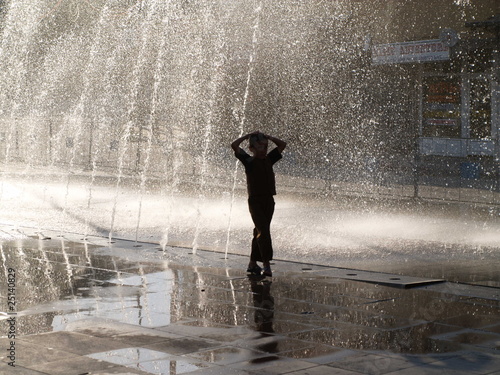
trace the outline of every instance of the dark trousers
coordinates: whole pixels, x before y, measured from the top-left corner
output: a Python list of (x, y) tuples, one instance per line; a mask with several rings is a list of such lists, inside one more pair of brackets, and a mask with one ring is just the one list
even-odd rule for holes
[(273, 216), (275, 204), (273, 196), (255, 196), (248, 199), (249, 208), (252, 219), (255, 226), (253, 234), (252, 246), (250, 260), (253, 261), (268, 262), (273, 259), (273, 251), (270, 230), (271, 221)]

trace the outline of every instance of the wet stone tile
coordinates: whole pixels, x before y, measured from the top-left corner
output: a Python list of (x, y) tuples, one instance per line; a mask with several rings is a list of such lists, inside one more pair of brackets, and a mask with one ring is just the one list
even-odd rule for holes
[(362, 306), (368, 304), (375, 303), (380, 300), (371, 298), (367, 298), (362, 296), (338, 295), (328, 296), (323, 303), (334, 306), (345, 307)]
[[(128, 307), (135, 307), (139, 305), (137, 301), (144, 293), (144, 289), (140, 287), (136, 287), (116, 285), (109, 285), (105, 287), (101, 286), (95, 286), (88, 288), (78, 288), (75, 292), (76, 295), (81, 295), (82, 297), (89, 298), (99, 299), (96, 303), (97, 307), (103, 307), (107, 309), (115, 309), (125, 307), (124, 304)], [(108, 307), (109, 304), (113, 304), (115, 306)]]
[(202, 369), (189, 373), (189, 375), (256, 375), (255, 373), (241, 369), (236, 369), (228, 365), (215, 365), (215, 364), (211, 367)]
[(170, 354), (163, 352), (156, 351), (139, 347), (129, 347), (121, 349), (108, 351), (104, 352), (88, 354), (87, 357), (112, 363), (127, 366), (127, 365), (136, 364), (143, 362), (148, 362), (150, 361), (164, 359), (170, 356)]
[(482, 330), (486, 331), (500, 334), (500, 324), (494, 324), (494, 325), (483, 327)]
[(24, 337), (23, 340), (39, 346), (81, 355), (85, 355), (95, 352), (122, 348), (127, 346), (127, 345), (115, 340), (102, 338), (97, 338), (79, 333), (67, 332), (54, 332), (37, 335), (33, 335)]
[(216, 323), (217, 327), (194, 326), (187, 324), (172, 324), (164, 327), (160, 327), (157, 331), (166, 332), (186, 337), (205, 338), (221, 342), (227, 342), (235, 340), (239, 338), (248, 336), (249, 329), (239, 326), (234, 326), (220, 325)]
[[(35, 334), (49, 332), (53, 331), (52, 322), (55, 316), (57, 316), (58, 312), (52, 312), (48, 313), (38, 314), (23, 316), (16, 316), (16, 330), (19, 337)], [(5, 334), (4, 333), (8, 332), (8, 323), (4, 320), (0, 320), (0, 337)]]
[(127, 333), (120, 335), (114, 337), (114, 339), (121, 342), (125, 344), (137, 346), (148, 345), (159, 343), (171, 340), (180, 338), (183, 336), (173, 335), (163, 336), (159, 334), (151, 333), (152, 334), (147, 334), (139, 332), (134, 332), (130, 333)]
[(290, 337), (315, 343), (320, 343), (340, 348), (358, 350), (383, 350), (393, 352), (409, 352), (422, 353), (443, 352), (457, 349), (457, 345), (450, 343), (443, 344), (438, 341), (428, 340), (426, 334), (418, 331), (412, 330), (383, 331), (361, 327), (352, 327), (344, 330), (324, 329), (320, 329), (291, 334)]
[(85, 321), (78, 321), (68, 327), (71, 331), (95, 337), (96, 339), (103, 338), (109, 338), (127, 345), (140, 346), (144, 344), (150, 344), (172, 339), (182, 338), (182, 336), (159, 330), (110, 321), (104, 321), (101, 319), (89, 319)]
[(77, 357), (79, 358), (68, 360), (63, 360), (46, 364), (40, 364), (33, 367), (37, 370), (50, 375), (80, 375), (85, 372), (92, 373), (100, 370), (105, 372), (111, 370), (117, 366), (108, 362), (95, 360), (90, 358), (82, 357)]
[(364, 353), (354, 353), (353, 355), (328, 364), (328, 366), (333, 368), (354, 371), (361, 374), (385, 374), (413, 366), (412, 364), (403, 359), (380, 355)]
[(188, 362), (187, 360), (178, 358), (170, 358), (166, 359), (157, 360), (146, 362), (141, 362), (135, 366), (135, 364), (128, 366), (131, 367), (136, 368), (149, 374), (174, 374), (179, 375), (187, 373), (192, 373), (199, 370), (202, 374), (208, 367), (208, 365), (203, 363), (198, 363)]
[(118, 280), (122, 280), (128, 277), (133, 276), (133, 274), (125, 273), (118, 270), (110, 270), (100, 269), (92, 267), (72, 266), (73, 274), (77, 279), (75, 286), (78, 287), (93, 287), (91, 286), (100, 287), (118, 286), (122, 284)]
[(240, 347), (259, 351), (265, 353), (274, 354), (307, 348), (315, 345), (310, 342), (301, 340), (293, 339), (286, 337), (273, 335), (259, 334), (255, 334), (252, 336), (248, 336), (245, 340), (241, 340), (231, 343), (234, 345)]
[(162, 273), (167, 270), (171, 270), (170, 269), (167, 265), (163, 264), (138, 264), (132, 263), (128, 266), (122, 267), (121, 270), (131, 274), (140, 275), (160, 273)]
[(213, 341), (216, 341), (222, 344), (226, 343), (230, 343), (239, 340), (248, 336), (250, 334), (246, 328), (235, 327), (235, 329), (227, 331), (226, 333), (218, 331), (219, 332), (211, 332), (213, 333), (207, 332), (203, 333), (195, 337), (205, 338), (203, 339), (209, 339)]
[(416, 333), (420, 334), (423, 339), (435, 337), (439, 335), (446, 334), (451, 332), (455, 332), (462, 329), (459, 327), (453, 326), (437, 323), (422, 323), (424, 324), (417, 325), (410, 327), (397, 328), (392, 331), (397, 332), (399, 331), (404, 332), (408, 332), (413, 334)]
[[(311, 357), (307, 356), (308, 352), (307, 351), (305, 357), (301, 358), (305, 361), (317, 364), (327, 364), (335, 362), (358, 353), (357, 351), (353, 350), (334, 347), (330, 345), (326, 345), (316, 344), (312, 350)], [(314, 355), (314, 353), (318, 353), (318, 355)]]
[(290, 337), (309, 342), (314, 344), (317, 343), (329, 345), (344, 348), (358, 348), (366, 346), (362, 337), (366, 334), (364, 330), (359, 330), (355, 333), (354, 330), (341, 332), (331, 329), (323, 329), (319, 329), (308, 331), (291, 334)]
[(228, 328), (232, 327), (232, 326), (215, 323), (208, 320), (202, 319), (197, 319), (199, 320), (194, 320), (182, 323), (179, 323), (183, 326), (189, 326), (203, 328)]
[[(158, 358), (143, 356), (139, 363), (150, 364), (141, 373), (149, 373), (154, 366), (203, 374), (216, 373), (211, 369), (221, 370), (220, 363), (228, 363), (237, 367), (245, 363), (253, 371), (294, 371), (300, 373), (300, 367), (279, 367), (283, 363), (298, 359), (313, 365), (324, 365), (327, 357), (330, 365), (338, 360), (337, 354), (368, 349), (400, 353), (428, 353), (459, 350), (465, 348), (489, 351), (498, 350), (498, 306), (486, 296), (475, 298), (470, 287), (466, 296), (455, 294), (453, 288), (442, 285), (438, 289), (402, 290), (357, 282), (351, 282), (314, 275), (291, 277), (278, 274), (270, 284), (247, 279), (243, 271), (208, 266), (193, 268), (192, 264), (177, 266), (172, 264), (122, 260), (118, 257), (98, 255), (95, 251), (81, 247), (60, 249), (60, 240), (53, 243), (43, 241), (44, 246), (24, 252), (38, 259), (27, 258), (14, 249), (7, 255), (23, 266), (21, 272), (23, 304), (33, 308), (27, 316), (20, 316), (18, 328), (23, 341), (22, 334), (50, 333), (25, 337), (28, 347), (44, 346), (44, 350), (29, 359), (39, 360), (41, 365), (58, 362), (62, 369), (54, 371), (65, 374), (67, 356), (109, 352), (131, 347), (163, 353)], [(124, 370), (124, 362), (114, 363), (112, 368), (99, 369), (103, 364), (96, 359), (87, 358), (78, 362), (103, 373)], [(179, 359), (173, 364), (174, 355), (185, 355), (184, 364)], [(212, 364), (213, 368), (193, 367), (198, 363)], [(334, 371), (349, 372), (353, 369), (329, 367)], [(206, 357), (196, 357), (201, 351)], [(312, 371), (321, 367), (306, 367)], [(472, 336), (479, 330), (480, 336)], [(58, 359), (55, 353), (63, 353)]]
[(210, 341), (191, 338), (178, 338), (180, 339), (175, 339), (147, 345), (143, 346), (146, 348), (167, 353), (178, 355), (186, 354), (199, 351), (208, 349), (219, 346), (219, 343)]
[(252, 350), (242, 348), (232, 347), (223, 347), (211, 350), (198, 352), (189, 354), (188, 356), (205, 362), (212, 363), (219, 365), (227, 365), (252, 360), (266, 356), (266, 355), (260, 352)]
[(247, 324), (249, 319), (255, 315), (256, 308), (251, 307), (231, 304), (217, 303), (209, 301), (198, 300), (194, 298), (192, 300), (177, 304), (176, 311), (171, 313), (179, 319), (189, 318), (194, 319), (208, 319), (215, 323), (226, 325), (236, 325)]
[(289, 375), (322, 375), (326, 374), (331, 375), (360, 375), (360, 373), (342, 369), (334, 368), (326, 366), (321, 365), (315, 367), (309, 368), (302, 370), (294, 371), (286, 374)]
[[(65, 359), (77, 358), (77, 355), (63, 351), (53, 349), (20, 340), (15, 340), (15, 364), (24, 367), (32, 367), (37, 364), (43, 363), (47, 363)], [(0, 356), (0, 360), (4, 363), (12, 362), (11, 361), (8, 350), (2, 350)], [(10, 345), (10, 340), (6, 339), (0, 339), (0, 348), (7, 349)]]
[(279, 299), (275, 301), (274, 309), (278, 311), (285, 311), (289, 314), (302, 314), (305, 312), (314, 312), (321, 311), (324, 307), (324, 306), (305, 301), (298, 301), (283, 299)]
[(489, 299), (473, 297), (465, 300), (463, 301), (466, 303), (470, 303), (475, 305), (488, 307), (491, 308), (500, 309), (500, 299)]
[(362, 310), (341, 308), (326, 308), (316, 312), (316, 316), (337, 323), (345, 323), (357, 326), (364, 326), (372, 328), (385, 329), (389, 329), (402, 326), (407, 326), (413, 324), (409, 320), (388, 315), (378, 314), (374, 312), (367, 312)]
[(148, 332), (155, 333), (159, 335), (160, 333), (148, 329), (146, 330), (136, 326), (118, 322), (113, 320), (96, 318), (88, 318), (90, 319), (77, 320), (68, 324), (66, 328), (68, 331), (80, 333), (98, 338), (113, 338), (120, 335), (133, 334), (137, 333)]
[(310, 359), (314, 358), (323, 357), (337, 353), (343, 350), (343, 349), (336, 348), (332, 346), (328, 345), (315, 344), (299, 349), (293, 349), (289, 351), (283, 351), (279, 353), (280, 356), (289, 358), (300, 359)]
[[(499, 309), (496, 303), (487, 304), (483, 302), (474, 300), (473, 298), (465, 298), (445, 300), (444, 298), (437, 298), (447, 309), (454, 310), (452, 309), (458, 310), (462, 312), (462, 314), (466, 314), (482, 316), (487, 316), (494, 315), (498, 314)], [(491, 288), (486, 288), (494, 291), (499, 289)], [(478, 291), (478, 295), (479, 294), (485, 291)], [(497, 300), (500, 300), (499, 297), (496, 297)]]
[(301, 332), (317, 328), (319, 327), (312, 324), (304, 324), (290, 320), (283, 320), (274, 318), (272, 323), (273, 329), (276, 334), (280, 334), (285, 335), (296, 332)]
[(183, 294), (176, 297), (180, 300), (183, 300), (191, 298), (191, 296), (202, 296), (203, 298), (221, 302), (240, 303), (248, 303), (251, 299), (251, 295), (248, 289), (235, 289), (225, 288), (221, 286), (214, 286), (205, 283), (193, 285), (183, 286)]
[(93, 317), (110, 319), (127, 324), (152, 328), (165, 326), (171, 323), (171, 318), (170, 314), (154, 313), (149, 312), (147, 315), (143, 316), (143, 308), (127, 308), (127, 309), (100, 311), (95, 310), (91, 313)]
[(49, 262), (56, 263), (74, 265), (80, 265), (85, 266), (87, 262), (80, 257), (80, 256), (72, 254), (63, 254), (58, 252), (46, 251), (42, 255), (40, 251), (34, 250), (29, 250), (31, 251), (26, 251), (29, 256), (39, 260), (45, 261), (48, 260)]
[(293, 371), (308, 369), (316, 367), (318, 365), (309, 362), (269, 355), (269, 356), (247, 361), (232, 365), (235, 369), (244, 369), (249, 371), (250, 373), (272, 375), (276, 375), (287, 374)]
[(464, 330), (446, 335), (437, 336), (436, 339), (448, 341), (452, 343), (469, 345), (478, 346), (486, 348), (490, 348), (495, 349), (500, 343), (500, 335), (496, 334), (492, 334), (477, 330)]
[(115, 375), (113, 374), (120, 375), (150, 375), (151, 373), (146, 372), (130, 367), (119, 366), (115, 366), (115, 367), (108, 368), (103, 370), (95, 370), (91, 372), (91, 375)]
[(17, 375), (17, 374), (24, 375), (47, 375), (47, 373), (43, 373), (39, 371), (31, 369), (18, 365), (15, 367), (10, 366), (6, 363), (2, 362), (0, 362), (0, 374)]
[(454, 316), (450, 318), (441, 319), (440, 322), (444, 324), (454, 325), (465, 328), (480, 328), (489, 326), (498, 322), (498, 315), (489, 315), (467, 314), (461, 314), (463, 315)]
[(455, 355), (448, 358), (444, 358), (438, 361), (430, 363), (428, 366), (420, 369), (421, 371), (425, 371), (426, 369), (441, 370), (445, 373), (452, 374), (454, 369), (455, 373), (483, 374), (487, 374), (498, 370), (498, 360), (500, 360), (500, 356), (492, 354), (479, 352), (467, 351), (460, 351)]
[(160, 291), (159, 286), (162, 285), (163, 286), (172, 285), (172, 281), (174, 280), (174, 274), (169, 270), (163, 270), (163, 271), (151, 273), (144, 274), (122, 273), (117, 277), (111, 278), (106, 281), (109, 283), (124, 286), (132, 286), (146, 288), (152, 291)]
[(231, 303), (247, 304), (250, 300), (249, 296), (247, 292), (235, 291), (212, 287), (203, 285), (204, 286), (199, 286), (193, 287), (191, 293), (188, 293), (183, 296), (179, 296), (177, 300), (184, 300), (188, 299), (192, 295), (196, 295), (201, 296), (204, 300), (209, 301), (213, 301), (217, 303)]

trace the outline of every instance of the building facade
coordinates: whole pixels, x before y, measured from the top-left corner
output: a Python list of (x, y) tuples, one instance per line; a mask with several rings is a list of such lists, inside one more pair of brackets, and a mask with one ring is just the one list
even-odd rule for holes
[[(381, 44), (372, 39), (370, 47), (371, 59), (371, 68), (381, 75), (406, 77), (412, 87), (405, 100), (398, 102), (399, 109), (412, 123), (413, 133), (407, 129), (407, 136), (415, 139), (413, 152), (415, 195), (423, 193), (421, 187), (430, 185), (454, 188), (461, 187), (482, 189), (486, 191), (498, 191), (500, 184), (499, 162), (500, 158), (500, 51), (500, 11), (498, 3), (485, 1), (470, 21), (463, 15), (457, 19), (451, 14), (437, 12), (434, 16), (424, 17), (417, 23), (413, 24), (415, 31), (405, 39), (393, 40), (399, 36), (394, 33)], [(384, 92), (387, 98), (398, 96), (393, 87)], [(405, 13), (402, 9), (398, 14)]]

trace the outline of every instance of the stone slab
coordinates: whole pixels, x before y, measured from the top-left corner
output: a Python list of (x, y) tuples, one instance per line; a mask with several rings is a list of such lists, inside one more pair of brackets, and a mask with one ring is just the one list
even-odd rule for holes
[(401, 275), (366, 271), (340, 268), (331, 268), (318, 271), (307, 271), (318, 276), (323, 276), (370, 283), (406, 289), (411, 288), (424, 286), (432, 284), (436, 284), (446, 282), (442, 279), (426, 278), (421, 278)]

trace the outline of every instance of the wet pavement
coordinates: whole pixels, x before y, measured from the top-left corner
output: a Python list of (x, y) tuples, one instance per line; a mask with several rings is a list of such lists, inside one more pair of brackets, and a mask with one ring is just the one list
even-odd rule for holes
[(2, 238), (0, 249), (0, 311), (0, 374), (56, 374), (67, 375), (98, 374), (310, 374), (500, 374), (500, 290), (494, 282), (487, 285), (450, 282), (439, 278), (411, 277), (402, 272), (391, 274), (276, 260), (274, 266), (274, 278), (248, 278), (245, 272), (247, 257), (231, 254), (226, 258), (218, 252), (172, 248), (162, 249), (154, 244), (115, 240), (110, 244), (107, 238), (89, 237), (68, 233), (39, 233), (34, 229), (3, 226), (0, 231)]

